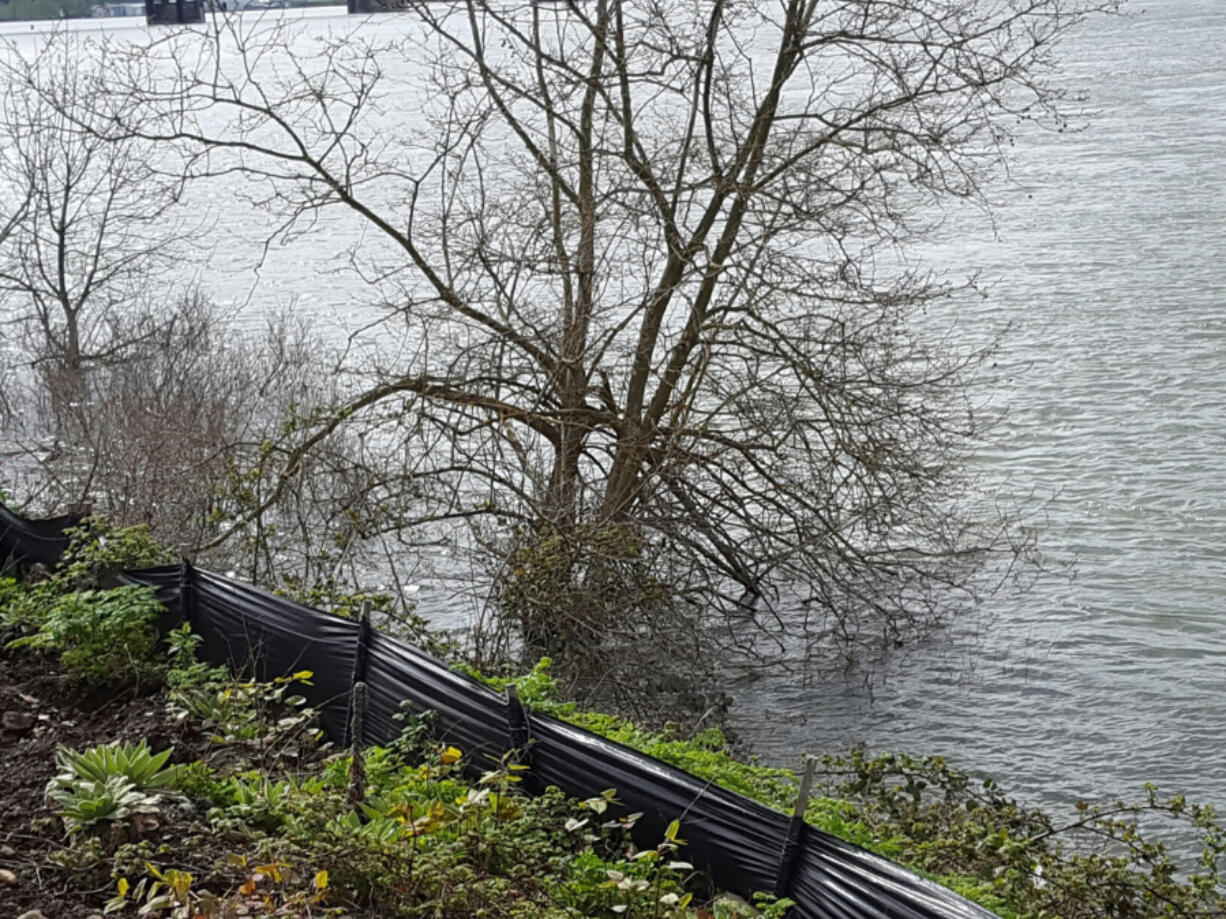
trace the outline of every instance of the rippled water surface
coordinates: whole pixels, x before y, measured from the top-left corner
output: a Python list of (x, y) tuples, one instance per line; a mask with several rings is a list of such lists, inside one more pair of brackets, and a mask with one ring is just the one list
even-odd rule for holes
[[(1026, 133), (1015, 146), (1011, 181), (996, 188), (996, 232), (980, 218), (955, 216), (924, 252), (938, 267), (963, 275), (976, 269), (993, 282), (989, 299), (960, 304), (961, 335), (986, 340), (1006, 328), (1000, 365), (1004, 382), (996, 400), (1010, 413), (978, 460), (984, 475), (1027, 507), (1050, 498), (1040, 542), (1056, 564), (1079, 559), (1074, 580), (1050, 579), (1020, 601), (990, 603), (984, 624), (955, 630), (874, 672), (870, 691), (861, 674), (813, 685), (781, 672), (738, 692), (738, 727), (756, 749), (778, 760), (859, 740), (875, 747), (945, 754), (962, 766), (994, 773), (1031, 799), (1134, 795), (1147, 780), (1226, 806), (1226, 609), (1226, 178), (1226, 4), (1218, 0), (1161, 0), (1130, 18), (1095, 22), (1065, 48), (1060, 82), (1087, 91), (1093, 112), (1077, 134)], [(218, 248), (202, 281), (217, 295), (237, 301), (256, 289), (258, 302), (290, 299), (340, 328), (360, 319), (352, 282), (318, 273), (316, 244), (274, 253), (258, 273), (251, 271), (251, 243), (263, 229), (256, 222), (218, 227)], [(444, 586), (425, 584), (421, 611), (437, 617), (458, 612)], [(204, 203), (228, 204), (225, 189), (201, 192)], [(340, 12), (308, 13), (321, 29)], [(107, 29), (140, 29), (135, 23), (112, 22)]]
[(1086, 90), (1095, 111), (1078, 134), (1027, 134), (1015, 148), (1011, 185), (1000, 188), (995, 239), (981, 220), (954, 220), (927, 254), (950, 270), (979, 269), (994, 282), (989, 299), (962, 307), (961, 329), (980, 336), (1009, 326), (1000, 360), (1006, 381), (998, 398), (1010, 414), (981, 458), (984, 471), (1024, 502), (1053, 495), (1040, 541), (1056, 562), (1078, 557), (1072, 583), (1051, 579), (1019, 601), (990, 603), (986, 622), (971, 635), (946, 636), (886, 667), (871, 694), (858, 679), (802, 688), (792, 675), (768, 679), (742, 694), (739, 720), (753, 744), (780, 759), (858, 739), (874, 747), (946, 754), (964, 766), (992, 772), (1031, 798), (1137, 795), (1147, 780), (1217, 805), (1226, 805), (1226, 155), (1226, 5), (1214, 0), (1163, 0), (1130, 18), (1096, 22), (1065, 49), (1061, 81)]

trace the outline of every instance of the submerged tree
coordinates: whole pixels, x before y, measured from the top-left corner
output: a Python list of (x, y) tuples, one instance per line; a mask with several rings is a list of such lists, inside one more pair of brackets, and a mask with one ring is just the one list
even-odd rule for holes
[(130, 134), (118, 140), (107, 135), (109, 125), (128, 122), (127, 100), (108, 94), (99, 76), (107, 71), (106, 54), (92, 56), (69, 42), (51, 41), (26, 58), (13, 45), (0, 46), (0, 176), (7, 199), (0, 198), (0, 398), (0, 453), (17, 456), (35, 506), (90, 505), (117, 524), (148, 523), (162, 542), (192, 549), (208, 530), (215, 497), (235, 465), (282, 422), (286, 405), (328, 392), (329, 381), (313, 386), (304, 380), (324, 354), (304, 323), (269, 313), (262, 337), (248, 343), (235, 338), (224, 309), (193, 285), (191, 273), (201, 228), (182, 208), (183, 176), (159, 167), (157, 146)]
[[(404, 16), (322, 39), (280, 22), (219, 17), (208, 34), (169, 35), (137, 49), (112, 48), (104, 86), (126, 111), (92, 130), (118, 142), (136, 138), (179, 150), (188, 176), (244, 176), (249, 200), (277, 217), (277, 234), (308, 233), (325, 208), (347, 211), (357, 234), (347, 257), (384, 306), (400, 346), (347, 402), (299, 419), (262, 460), (268, 488), (245, 518), (273, 511), (315, 445), (339, 427), (362, 430), (402, 460), (392, 473), (365, 478), (368, 488), (395, 498), (382, 518), (355, 522), (354, 538), (452, 523), (466, 527), (496, 558), (492, 595), (503, 618), (534, 649), (569, 655), (592, 680), (648, 681), (662, 658), (700, 659), (717, 647), (746, 644), (749, 617), (778, 635), (789, 624), (850, 647), (897, 640), (977, 601), (985, 559), (1021, 552), (1015, 531), (967, 481), (964, 451), (980, 430), (971, 388), (983, 358), (918, 335), (912, 318), (953, 288), (910, 266), (905, 245), (928, 230), (943, 199), (978, 199), (1012, 129), (1027, 119), (1058, 123), (1060, 95), (1047, 81), (1054, 43), (1090, 13), (1115, 6), (1114, 0), (676, 0), (601, 0), (550, 5), (420, 4)], [(786, 623), (772, 615), (781, 592), (807, 606), (813, 620)]]
[[(10, 411), (3, 433), (4, 452), (15, 451), (40, 470), (44, 492), (61, 504), (79, 505), (95, 498), (119, 521), (147, 519), (154, 503), (167, 522), (162, 534), (178, 536), (183, 524), (180, 497), (200, 493), (204, 459), (217, 451), (216, 405), (191, 376), (196, 355), (185, 344), (186, 336), (202, 328), (202, 299), (168, 277), (172, 268), (184, 268), (185, 223), (175, 214), (183, 179), (154, 170), (152, 145), (131, 137), (117, 141), (96, 130), (120, 116), (97, 79), (106, 61), (77, 55), (72, 47), (52, 42), (28, 60), (5, 46), (0, 81), (0, 175), (8, 193), (22, 202), (0, 232), (0, 304), (11, 363), (5, 388)], [(30, 74), (38, 73), (40, 93), (29, 92)]]
[[(182, 265), (184, 227), (173, 211), (179, 199), (182, 181), (153, 169), (151, 145), (132, 137), (121, 140), (105, 137), (98, 131), (123, 116), (98, 84), (106, 60), (79, 59), (69, 46), (52, 44), (30, 61), (8, 52), (0, 102), (0, 130), (5, 151), (0, 167), (6, 185), (25, 202), (0, 237), (0, 291), (9, 327), (21, 329), (45, 372), (78, 376), (91, 365), (105, 363), (136, 343), (126, 325), (149, 305), (151, 286), (173, 266)], [(27, 66), (39, 75), (41, 95), (26, 90)]]

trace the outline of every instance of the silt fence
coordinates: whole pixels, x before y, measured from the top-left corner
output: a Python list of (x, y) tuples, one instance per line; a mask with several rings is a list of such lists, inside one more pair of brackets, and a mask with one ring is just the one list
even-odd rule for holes
[[(993, 914), (911, 871), (820, 830), (627, 747), (551, 717), (523, 710), (517, 703), (361, 621), (341, 618), (184, 563), (179, 565), (123, 572), (123, 582), (153, 586), (169, 611), (172, 625), (186, 621), (201, 638), (200, 658), (266, 679), (301, 670), (313, 671), (312, 684), (301, 691), (318, 711), (327, 737), (338, 744), (348, 744), (350, 697), (357, 682), (367, 686), (361, 742), (369, 745), (390, 743), (401, 730), (394, 717), (407, 702), (415, 712), (435, 711), (437, 738), (458, 747), (476, 763), (486, 754), (498, 759), (508, 750), (521, 749), (527, 792), (555, 786), (570, 796), (585, 800), (613, 787), (625, 813), (642, 813), (633, 833), (645, 848), (659, 843), (670, 821), (680, 818), (686, 858), (720, 889), (748, 897), (759, 890), (795, 899), (794, 919), (994, 919)], [(75, 519), (27, 520), (0, 506), (0, 564), (52, 566), (68, 544), (63, 532)]]

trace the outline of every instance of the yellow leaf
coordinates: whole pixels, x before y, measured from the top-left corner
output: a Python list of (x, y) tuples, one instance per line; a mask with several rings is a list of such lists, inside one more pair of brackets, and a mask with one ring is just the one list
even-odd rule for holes
[(257, 866), (256, 871), (269, 877), (275, 883), (279, 884), (282, 880), (281, 865), (277, 863), (271, 863), (263, 866)]
[(166, 872), (166, 882), (173, 892), (180, 903), (186, 903), (188, 899), (188, 895), (193, 881), (193, 876), (189, 873), (176, 870), (171, 870)]
[(126, 878), (122, 877), (118, 880), (117, 887), (119, 898), (125, 898), (130, 888), (130, 885)]
[(460, 750), (452, 746), (448, 746), (442, 753), (440, 757), (441, 762), (448, 765), (456, 763), (461, 759), (462, 755)]
[(239, 891), (240, 895), (244, 897), (250, 897), (254, 895), (256, 891), (256, 880), (254, 876), (250, 876), (247, 880), (240, 888)]
[(315, 889), (321, 891), (327, 888), (328, 882), (328, 873), (326, 870), (322, 870), (317, 872), (314, 879), (314, 885)]
[(313, 671), (309, 670), (303, 670), (295, 672), (290, 679), (301, 681), (305, 681), (311, 679), (313, 676)]

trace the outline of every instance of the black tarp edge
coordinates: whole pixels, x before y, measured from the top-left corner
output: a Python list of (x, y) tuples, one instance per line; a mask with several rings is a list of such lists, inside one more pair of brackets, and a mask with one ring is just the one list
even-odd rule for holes
[(0, 503), (0, 570), (10, 564), (26, 567), (37, 564), (53, 567), (68, 546), (68, 538), (63, 534), (66, 529), (79, 523), (82, 518), (72, 515), (36, 520), (28, 519), (16, 514)]

